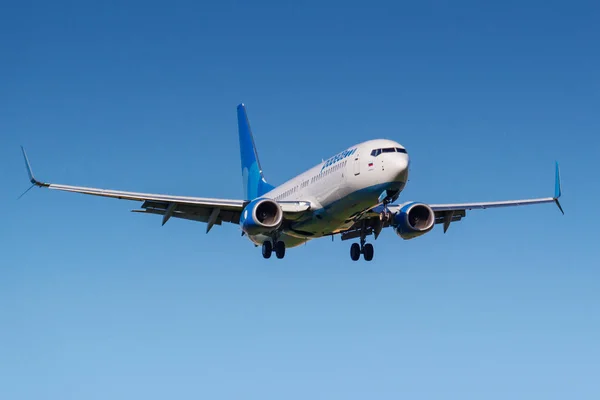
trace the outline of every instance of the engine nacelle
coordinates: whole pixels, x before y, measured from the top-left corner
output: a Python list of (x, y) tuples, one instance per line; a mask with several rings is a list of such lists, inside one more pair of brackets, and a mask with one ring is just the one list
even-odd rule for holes
[(244, 209), (240, 218), (240, 225), (242, 229), (246, 234), (250, 235), (267, 234), (279, 229), (283, 221), (283, 211), (276, 201), (269, 199), (258, 199), (249, 203)]
[(396, 234), (406, 240), (420, 236), (428, 232), (434, 227), (435, 219), (435, 213), (428, 205), (421, 203), (409, 203), (403, 206), (402, 206), (398, 213), (395, 214), (393, 223)]

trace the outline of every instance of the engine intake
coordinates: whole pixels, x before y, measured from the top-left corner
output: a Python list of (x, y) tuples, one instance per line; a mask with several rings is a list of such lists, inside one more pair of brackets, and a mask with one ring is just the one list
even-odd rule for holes
[(243, 231), (249, 235), (267, 234), (277, 230), (281, 227), (283, 220), (283, 211), (276, 201), (269, 199), (259, 199), (251, 202), (245, 208), (240, 219), (240, 224)]
[(423, 203), (410, 203), (403, 206), (394, 218), (394, 228), (398, 236), (405, 240), (411, 239), (422, 235), (428, 232), (433, 228), (435, 221), (435, 213), (429, 206)]

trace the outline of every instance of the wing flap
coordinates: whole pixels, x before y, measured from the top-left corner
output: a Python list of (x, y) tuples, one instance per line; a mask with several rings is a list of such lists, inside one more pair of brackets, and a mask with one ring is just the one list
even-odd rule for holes
[[(209, 222), (214, 209), (219, 209), (219, 212), (213, 224), (219, 225), (223, 222), (238, 224), (241, 212), (242, 211), (237, 211), (221, 209), (217, 207), (212, 207), (184, 204), (179, 204), (176, 209), (172, 212), (172, 217), (192, 220), (207, 223)], [(169, 207), (169, 203), (164, 203), (152, 201), (145, 201), (142, 205), (140, 210), (132, 210), (132, 212), (154, 214), (164, 216), (168, 211)]]
[[(198, 222), (208, 223), (210, 219), (210, 213), (201, 212), (174, 211), (171, 217), (174, 218), (190, 220)], [(223, 222), (238, 224), (239, 222), (239, 213), (227, 211), (219, 212), (219, 215), (212, 224), (221, 226)], [(165, 215), (165, 209), (158, 209), (148, 208), (146, 209), (135, 209), (130, 211), (136, 213), (158, 215)]]
[(449, 217), (450, 218), (450, 222), (455, 222), (459, 221), (466, 216), (466, 211), (464, 210), (459, 210), (457, 211), (449, 211), (435, 212), (435, 224), (437, 224), (444, 223), (448, 218)]

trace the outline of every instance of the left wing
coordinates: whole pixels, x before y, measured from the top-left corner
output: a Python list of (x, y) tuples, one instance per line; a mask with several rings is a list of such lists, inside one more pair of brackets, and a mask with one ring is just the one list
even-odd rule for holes
[(555, 193), (554, 197), (539, 198), (507, 201), (488, 202), (470, 203), (446, 204), (434, 204), (428, 205), (435, 211), (451, 211), (464, 210), (479, 209), (494, 208), (516, 206), (535, 204), (551, 203), (555, 202), (564, 216), (564, 212), (559, 202), (559, 199), (562, 193), (561, 189), (560, 172), (558, 162), (555, 165)]
[[(56, 190), (128, 200), (143, 201), (141, 208), (132, 212), (163, 215), (162, 221), (163, 225), (172, 217), (198, 221), (207, 223), (207, 234), (214, 225), (220, 225), (224, 222), (239, 224), (240, 214), (249, 201), (241, 200), (206, 198), (132, 192), (96, 188), (73, 186), (41, 182), (34, 177), (26, 152), (22, 146), (22, 150), (30, 181), (32, 185), (28, 190), (35, 186)], [(304, 212), (310, 208), (310, 202), (279, 202), (285, 217), (290, 217), (294, 214)]]
[[(564, 216), (564, 211), (559, 201), (562, 193), (561, 189), (560, 174), (558, 163), (555, 164), (555, 193), (553, 197), (490, 202), (481, 202), (446, 204), (431, 204), (427, 205), (435, 212), (435, 224), (443, 224), (444, 234), (448, 229), (452, 222), (459, 221), (466, 216), (466, 210), (508, 207), (549, 203), (555, 203)], [(362, 229), (366, 235), (374, 234), (376, 239), (383, 228), (390, 226), (392, 221), (387, 220), (383, 220), (379, 217), (384, 210), (384, 205), (379, 205), (357, 217), (354, 224), (348, 229), (340, 233), (343, 241), (344, 240), (360, 237)], [(404, 205), (388, 205), (387, 210), (392, 214), (397, 214)]]
[(564, 211), (559, 201), (559, 199), (562, 193), (561, 186), (559, 164), (555, 163), (555, 194), (553, 197), (503, 201), (489, 202), (462, 203), (452, 204), (430, 204), (431, 209), (435, 212), (436, 219), (436, 223), (444, 223), (444, 232), (446, 232), (451, 222), (462, 219), (466, 214), (466, 210), (494, 208), (509, 207), (538, 204), (551, 203), (555, 203), (564, 216)]

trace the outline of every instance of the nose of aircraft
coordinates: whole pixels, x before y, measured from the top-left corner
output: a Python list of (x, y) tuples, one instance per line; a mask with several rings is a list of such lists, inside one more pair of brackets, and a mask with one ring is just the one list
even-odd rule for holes
[(408, 154), (396, 154), (396, 157), (394, 157), (393, 165), (393, 169), (396, 176), (396, 181), (400, 181), (405, 182), (408, 180), (409, 158)]

